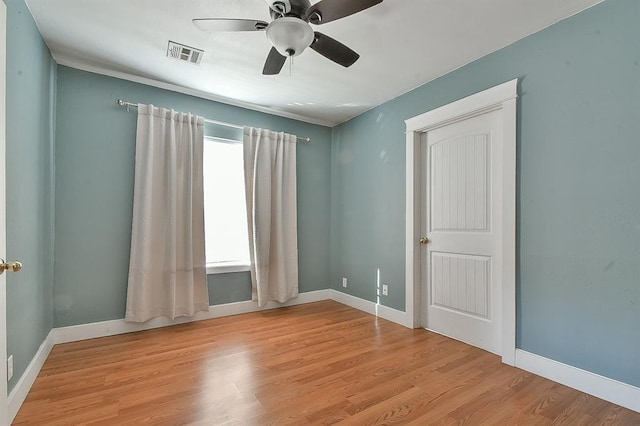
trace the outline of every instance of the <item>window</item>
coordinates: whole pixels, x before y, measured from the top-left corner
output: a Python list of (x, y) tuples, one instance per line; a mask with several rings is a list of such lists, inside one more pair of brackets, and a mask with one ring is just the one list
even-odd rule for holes
[(234, 143), (206, 137), (204, 143), (203, 173), (204, 182), (205, 233), (207, 273), (214, 273), (248, 271), (250, 263), (249, 252), (243, 165), (243, 148), (242, 143)]

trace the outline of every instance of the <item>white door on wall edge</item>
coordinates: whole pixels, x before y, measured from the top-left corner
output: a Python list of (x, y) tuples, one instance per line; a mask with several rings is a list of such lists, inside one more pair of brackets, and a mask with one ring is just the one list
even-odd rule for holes
[(425, 328), (500, 355), (502, 348), (502, 264), (501, 230), (502, 178), (501, 160), (502, 156), (502, 110), (496, 110), (448, 124), (423, 133), (421, 139), (421, 164), (423, 165), (421, 235), (429, 240), (423, 240), (421, 255), (421, 326)]
[[(6, 134), (6, 88), (6, 6), (4, 2), (0, 2), (0, 117), (0, 258), (6, 259), (6, 200), (5, 196), (6, 178), (5, 138)], [(5, 361), (7, 353), (6, 344), (6, 273), (0, 276), (0, 425), (8, 424), (7, 393), (7, 374)]]
[(514, 79), (406, 120), (407, 131), (406, 142), (406, 292), (407, 322), (414, 327), (422, 327), (485, 349), (502, 356), (502, 363), (515, 365), (516, 317), (515, 307), (516, 181), (516, 113), (518, 80)]

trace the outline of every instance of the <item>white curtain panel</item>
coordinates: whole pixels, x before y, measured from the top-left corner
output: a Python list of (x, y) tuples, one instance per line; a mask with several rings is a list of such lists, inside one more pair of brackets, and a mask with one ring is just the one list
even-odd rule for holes
[(269, 301), (285, 302), (298, 296), (297, 206), (296, 187), (296, 136), (257, 128), (245, 127), (243, 132), (244, 166), (251, 265), (252, 290), (253, 300), (257, 301), (259, 306), (263, 306)]
[(143, 322), (158, 316), (166, 316), (172, 319), (179, 316), (191, 316), (198, 311), (208, 311), (209, 305), (206, 270), (204, 228), (203, 159), (204, 118), (190, 114), (142, 104), (138, 107), (132, 235), (126, 311), (126, 321)]

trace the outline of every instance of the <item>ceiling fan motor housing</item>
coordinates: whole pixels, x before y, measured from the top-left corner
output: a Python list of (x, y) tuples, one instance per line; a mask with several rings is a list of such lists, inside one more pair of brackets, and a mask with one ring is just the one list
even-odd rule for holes
[(291, 10), (291, 5), (289, 0), (266, 0), (267, 4), (268, 4), (270, 9), (275, 12), (281, 15), (283, 15), (287, 13)]
[[(291, 16), (300, 18), (306, 21), (307, 20), (305, 15), (311, 4), (309, 0), (266, 0), (270, 5), (270, 12), (271, 18), (275, 20), (285, 16)], [(285, 13), (279, 12), (284, 7)]]

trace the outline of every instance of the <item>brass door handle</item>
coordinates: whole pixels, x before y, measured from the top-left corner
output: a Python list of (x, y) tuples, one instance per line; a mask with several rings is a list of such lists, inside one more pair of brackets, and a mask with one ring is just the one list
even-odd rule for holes
[(419, 242), (423, 245), (425, 245), (429, 243), (429, 239), (426, 237), (421, 237), (419, 240)]
[(8, 270), (14, 272), (18, 272), (22, 269), (22, 265), (20, 261), (14, 261), (6, 262), (6, 264), (4, 259), (0, 259), (0, 276), (6, 270)]

